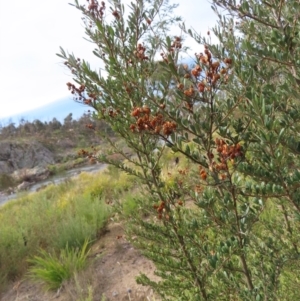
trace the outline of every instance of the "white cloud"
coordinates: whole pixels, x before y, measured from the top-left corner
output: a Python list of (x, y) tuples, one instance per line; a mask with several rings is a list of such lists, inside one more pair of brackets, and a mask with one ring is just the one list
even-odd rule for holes
[[(1, 60), (0, 75), (0, 86), (1, 90), (0, 101), (0, 117), (8, 116), (38, 107), (69, 95), (65, 83), (71, 79), (67, 69), (63, 68), (60, 58), (55, 55), (59, 50), (59, 45), (82, 58), (86, 58), (92, 63), (96, 61), (91, 52), (94, 48), (92, 44), (84, 40), (84, 30), (80, 12), (67, 4), (73, 0), (53, 0), (49, 1), (33, 0), (18, 0), (10, 1), (0, 0), (0, 56)], [(177, 15), (182, 15), (187, 24), (204, 32), (215, 23), (215, 18), (210, 9), (210, 4), (205, 1), (180, 0), (180, 7), (177, 11)], [(173, 34), (179, 34), (179, 30)]]

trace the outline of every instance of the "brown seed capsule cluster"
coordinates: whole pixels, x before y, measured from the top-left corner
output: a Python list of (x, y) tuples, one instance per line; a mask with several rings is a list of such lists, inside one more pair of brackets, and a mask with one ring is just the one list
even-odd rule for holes
[(198, 65), (197, 65), (191, 70), (191, 74), (196, 78), (197, 78), (199, 77), (202, 70), (202, 68)]
[(173, 57), (176, 51), (180, 50), (182, 47), (182, 38), (177, 36), (176, 35), (167, 53), (160, 53), (161, 56), (163, 60), (167, 63), (169, 63), (168, 55), (171, 55)]
[(93, 14), (93, 15), (99, 19), (102, 19), (104, 14), (105, 6), (105, 2), (103, 1), (101, 1), (100, 5), (99, 2), (97, 0), (87, 0), (88, 4), (88, 11)]
[(201, 193), (203, 191), (203, 187), (200, 185), (196, 185), (194, 189), (196, 191), (194, 192)]
[(78, 151), (78, 155), (81, 156), (89, 156), (90, 154), (91, 153), (83, 149), (82, 149)]
[[(86, 93), (86, 88), (83, 84), (78, 87), (80, 88), (78, 88), (73, 84), (69, 82), (67, 84), (69, 92), (70, 91), (72, 92), (70, 93), (77, 96), (73, 98), (77, 101), (81, 101), (84, 104), (92, 106), (98, 97), (96, 93)], [(101, 93), (100, 94), (101, 96)]]
[(153, 207), (158, 213), (162, 213), (164, 208), (165, 208), (165, 202), (163, 201), (162, 200), (158, 206), (157, 204), (153, 205)]
[(86, 124), (85, 127), (90, 129), (95, 130), (95, 126), (92, 124)]
[[(178, 185), (179, 190), (183, 189), (186, 182), (186, 179), (189, 175), (189, 169), (187, 168), (183, 169), (178, 169), (178, 173), (179, 173), (178, 177), (176, 181), (177, 187)], [(178, 156), (175, 160), (175, 164), (177, 164), (179, 163), (179, 159)]]
[[(178, 77), (177, 88), (178, 90), (182, 91), (185, 96), (184, 101), (186, 106), (192, 113), (195, 102), (199, 101), (206, 102), (210, 99), (209, 94), (205, 94), (218, 88), (220, 83), (226, 84), (228, 80), (229, 76), (230, 69), (232, 65), (232, 59), (226, 58), (222, 61), (214, 60), (212, 54), (207, 45), (204, 45), (204, 52), (199, 54), (195, 54), (197, 60), (197, 64), (192, 68), (185, 64), (178, 66), (179, 73), (184, 79), (188, 79), (190, 81), (183, 80), (182, 82)], [(190, 84), (185, 84), (186, 81)]]
[[(239, 157), (243, 155), (242, 149), (240, 144), (238, 143), (234, 145), (230, 145), (226, 143), (223, 139), (216, 138), (215, 142), (217, 148), (216, 148), (218, 160), (217, 161), (213, 160), (215, 156), (211, 151), (207, 155), (209, 159), (210, 163), (210, 171), (218, 173), (219, 179), (223, 180), (227, 177), (229, 169), (228, 163), (230, 160), (231, 164), (235, 164), (235, 158)], [(205, 181), (206, 180), (208, 175), (206, 170), (202, 167), (199, 167), (200, 178)]]
[(235, 145), (228, 145), (224, 140), (216, 138), (215, 142), (216, 142), (217, 147), (217, 151), (222, 158), (226, 160), (230, 159), (233, 160), (237, 157), (239, 157), (243, 155), (242, 148), (240, 144), (238, 143)]
[(147, 60), (149, 59), (148, 56), (145, 55), (146, 49), (140, 42), (137, 46), (137, 48), (135, 52), (134, 53), (137, 58), (141, 60)]
[(192, 97), (194, 95), (195, 91), (193, 86), (191, 85), (189, 89), (184, 90), (184, 95), (189, 96), (187, 97)]
[(90, 99), (85, 99), (84, 102), (84, 104), (89, 105), (93, 104), (92, 103), (92, 100)]
[(199, 92), (202, 93), (205, 91), (206, 85), (204, 81), (202, 81), (198, 83), (197, 86)]
[[(232, 60), (228, 58), (223, 59), (225, 64), (226, 64), (227, 68), (223, 67), (221, 69), (219, 61), (215, 61), (212, 59), (212, 55), (210, 51), (209, 50), (207, 45), (205, 45), (204, 48), (204, 53), (196, 54), (196, 56), (202, 65), (205, 66), (206, 71), (205, 74), (205, 82), (209, 85), (214, 87), (221, 78), (221, 75), (225, 76), (224, 77), (224, 81), (225, 83), (228, 79), (228, 70), (232, 64)], [(201, 85), (198, 84), (198, 88), (199, 92), (204, 92), (204, 88), (205, 86), (203, 81)]]
[(166, 203), (163, 201), (162, 201), (157, 205), (158, 204), (153, 205), (153, 209), (155, 209), (158, 214), (158, 219), (163, 219), (167, 221), (171, 218), (170, 217), (166, 210)]
[(175, 36), (175, 38), (172, 44), (171, 43), (171, 47), (170, 51), (174, 51), (174, 49), (180, 49), (182, 48), (181, 37)]
[(184, 204), (182, 200), (178, 200), (177, 203), (179, 206), (183, 206), (183, 204)]
[(78, 156), (88, 157), (89, 159), (94, 157), (94, 153), (92, 152), (90, 152), (84, 149), (82, 149), (78, 151)]
[(172, 134), (176, 129), (176, 123), (171, 121), (167, 121), (165, 120), (163, 115), (159, 113), (158, 113), (154, 115), (151, 114), (151, 110), (149, 107), (146, 106), (142, 107), (135, 107), (131, 114), (136, 120), (135, 124), (131, 124), (130, 129), (133, 132), (137, 132), (148, 131), (155, 134), (161, 134), (165, 136), (168, 136)]
[(111, 117), (116, 117), (118, 115), (118, 111), (117, 110), (109, 109), (108, 110), (108, 115)]
[(116, 110), (111, 107), (107, 108), (102, 108), (102, 116), (107, 116), (113, 118), (117, 116), (121, 111), (118, 109)]
[(120, 15), (118, 11), (116, 10), (115, 9), (112, 13), (112, 14), (118, 21), (120, 19)]
[(222, 139), (216, 138), (215, 142), (217, 147), (218, 158), (218, 162), (214, 161), (212, 161), (212, 170), (218, 172), (220, 180), (224, 180), (227, 176), (227, 175), (229, 169), (228, 162), (231, 162), (231, 164), (234, 164), (237, 157), (241, 157), (243, 154), (241, 145), (238, 143), (234, 145), (229, 145)]
[(69, 92), (70, 91), (72, 92), (70, 93), (77, 96), (73, 98), (77, 101), (83, 101), (84, 104), (90, 105), (92, 102), (92, 101), (86, 98), (85, 95), (85, 85), (80, 85), (78, 89), (74, 84), (73, 84), (69, 82), (67, 84)]
[(80, 85), (80, 87), (78, 88), (73, 84), (69, 82), (67, 83), (68, 89), (69, 90), (70, 90), (72, 94), (76, 94), (80, 96), (84, 96), (82, 94), (85, 90), (85, 85)]
[(78, 68), (79, 69), (81, 67), (81, 63), (82, 63), (80, 58), (77, 58), (75, 61), (75, 65), (74, 67), (74, 62), (72, 62), (72, 65), (69, 61), (65, 61), (64, 64), (65, 65), (69, 68), (72, 74), (76, 74)]
[[(132, 93), (133, 89), (131, 84), (129, 83), (124, 83), (123, 85), (125, 90), (128, 95), (130, 95)], [(128, 63), (132, 63), (132, 59), (131, 62)]]
[(78, 156), (80, 156), (88, 158), (90, 164), (95, 164), (97, 162), (96, 155), (95, 155), (97, 151), (96, 147), (92, 146), (92, 150), (91, 152), (84, 149), (79, 150), (78, 152)]
[(187, 168), (183, 169), (179, 169), (178, 172), (180, 175), (184, 176), (188, 175), (189, 171), (189, 169)]
[(207, 174), (206, 170), (201, 167), (199, 167), (199, 170), (200, 176), (202, 180), (206, 180), (207, 178)]

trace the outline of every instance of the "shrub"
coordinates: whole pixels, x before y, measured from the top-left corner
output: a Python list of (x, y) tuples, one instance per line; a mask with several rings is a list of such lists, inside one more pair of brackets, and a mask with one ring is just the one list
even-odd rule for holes
[(126, 218), (127, 217), (131, 215), (136, 212), (137, 208), (138, 208), (138, 204), (134, 196), (130, 195), (128, 195), (121, 203), (122, 207), (122, 211)]
[(15, 181), (13, 177), (8, 174), (0, 174), (0, 190), (2, 190), (6, 189), (10, 187), (13, 187), (15, 185)]
[[(76, 98), (97, 110), (93, 117), (106, 121), (132, 152), (134, 156), (128, 156), (122, 146), (116, 144), (103, 132), (98, 133), (112, 145), (109, 153), (121, 155), (126, 161), (102, 154), (98, 159), (137, 177), (144, 194), (137, 202), (138, 206), (148, 211), (150, 215), (145, 221), (140, 215), (132, 215), (129, 221), (128, 236), (139, 236), (133, 242), (146, 256), (154, 261), (160, 281), (156, 282), (143, 275), (138, 279), (139, 283), (152, 286), (165, 300), (289, 300), (300, 299), (299, 291), (288, 292), (287, 284), (299, 274), (300, 158), (299, 136), (300, 124), (299, 90), (300, 24), (296, 16), (300, 9), (299, 1), (239, 1), (214, 0), (212, 7), (220, 18), (218, 26), (212, 30), (220, 42), (212, 45), (209, 31), (205, 37), (181, 24), (182, 31), (192, 37), (199, 45), (190, 65), (181, 63), (179, 59), (186, 49), (184, 36), (172, 36), (167, 27), (178, 19), (172, 17), (172, 7), (164, 0), (138, 1), (130, 4), (127, 12), (120, 0), (115, 0), (108, 9), (104, 2), (91, 1), (87, 7), (75, 0), (75, 7), (81, 11), (84, 17), (88, 39), (97, 45), (94, 52), (106, 70), (101, 74), (86, 61), (61, 49), (60, 56), (74, 77), (76, 83), (68, 83), (68, 88)], [(186, 169), (176, 169), (171, 181), (164, 172), (164, 157), (168, 149), (181, 154), (189, 163)]]

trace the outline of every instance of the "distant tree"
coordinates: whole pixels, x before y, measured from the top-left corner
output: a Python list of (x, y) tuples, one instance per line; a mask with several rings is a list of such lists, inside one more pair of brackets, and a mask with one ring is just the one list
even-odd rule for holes
[(28, 134), (33, 133), (34, 129), (34, 127), (30, 122), (26, 121), (25, 121), (20, 124), (19, 123), (18, 132), (20, 132), (22, 134)]
[(45, 127), (45, 124), (41, 121), (37, 119), (36, 118), (33, 122), (36, 132), (40, 132), (44, 131)]
[(1, 134), (2, 134), (4, 138), (8, 138), (14, 136), (16, 134), (17, 130), (17, 129), (14, 123), (10, 122), (7, 126), (3, 127), (2, 130)]
[(54, 117), (52, 120), (52, 121), (49, 122), (48, 127), (50, 127), (51, 130), (59, 130), (62, 126), (61, 122), (59, 121)]
[(19, 125), (23, 126), (24, 124), (28, 122), (28, 120), (27, 122), (23, 116), (19, 121)]
[(73, 115), (74, 114), (70, 113), (64, 118), (64, 127), (67, 128), (72, 128)]

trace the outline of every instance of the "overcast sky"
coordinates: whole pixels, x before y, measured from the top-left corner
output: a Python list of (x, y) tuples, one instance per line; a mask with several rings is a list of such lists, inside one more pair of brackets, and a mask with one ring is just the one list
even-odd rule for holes
[[(84, 40), (84, 30), (80, 12), (67, 3), (73, 3), (73, 0), (53, 0), (49, 1), (35, 0), (16, 0), (12, 1), (0, 0), (0, 56), (1, 60), (0, 69), (0, 118), (27, 111), (54, 101), (70, 96), (65, 83), (72, 79), (67, 69), (63, 67), (62, 60), (55, 55), (61, 45), (66, 51), (73, 52), (76, 56), (89, 60), (92, 66), (97, 59), (90, 53), (94, 48), (92, 44)], [(187, 24), (203, 33), (215, 24), (216, 17), (210, 7), (210, 3), (206, 0), (174, 0), (181, 5), (175, 12), (183, 17)], [(179, 34), (181, 30), (176, 30), (173, 35)], [(193, 50), (198, 52), (203, 49)], [(85, 4), (85, 0), (79, 2)]]

